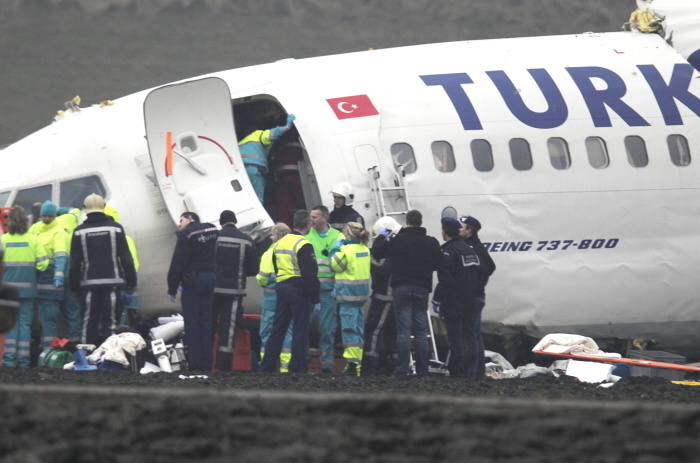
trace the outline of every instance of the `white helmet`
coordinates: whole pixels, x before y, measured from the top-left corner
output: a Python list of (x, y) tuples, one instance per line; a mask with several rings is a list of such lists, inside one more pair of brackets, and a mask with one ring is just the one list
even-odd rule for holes
[(375, 235), (378, 235), (381, 231), (385, 229), (390, 230), (393, 234), (397, 233), (402, 227), (395, 219), (389, 216), (384, 216), (376, 221), (373, 227), (373, 231)]
[(352, 206), (354, 202), (354, 195), (352, 187), (349, 182), (341, 182), (336, 184), (330, 192), (335, 195), (342, 196), (345, 198), (345, 205)]

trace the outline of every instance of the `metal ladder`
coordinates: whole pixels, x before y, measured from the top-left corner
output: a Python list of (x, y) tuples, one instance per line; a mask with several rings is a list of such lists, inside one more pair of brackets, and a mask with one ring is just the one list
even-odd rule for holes
[[(370, 180), (370, 185), (376, 207), (378, 217), (398, 215), (405, 215), (411, 208), (406, 187), (404, 183), (405, 172), (402, 165), (398, 165), (399, 174), (396, 175), (392, 187), (383, 187), (381, 181), (381, 175), (378, 169), (378, 166), (374, 166), (368, 169)], [(387, 210), (387, 204), (393, 205), (392, 210)]]

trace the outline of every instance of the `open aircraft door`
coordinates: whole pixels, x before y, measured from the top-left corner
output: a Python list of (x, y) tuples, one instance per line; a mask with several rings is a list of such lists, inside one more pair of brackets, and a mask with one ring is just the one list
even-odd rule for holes
[(152, 91), (145, 99), (144, 108), (146, 135), (151, 159), (159, 188), (173, 221), (177, 223), (182, 212), (191, 211), (198, 214), (202, 222), (218, 223), (220, 212), (228, 208), (236, 213), (239, 228), (257, 240), (264, 238), (274, 223), (258, 199), (248, 178), (238, 148), (233, 115), (230, 91), (227, 84), (219, 78), (210, 77), (161, 87)]

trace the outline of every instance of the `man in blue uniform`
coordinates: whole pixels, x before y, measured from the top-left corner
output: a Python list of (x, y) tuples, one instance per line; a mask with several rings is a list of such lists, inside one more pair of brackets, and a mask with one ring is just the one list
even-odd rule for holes
[(213, 294), (216, 281), (214, 257), (218, 233), (216, 227), (210, 223), (201, 223), (198, 215), (193, 212), (184, 212), (180, 218), (180, 231), (167, 276), (168, 294), (171, 301), (175, 302), (178, 286), (182, 286), (181, 304), (185, 328), (184, 339), (191, 371), (211, 372), (212, 360), (212, 306)]
[(309, 211), (301, 210), (294, 213), (294, 230), (279, 240), (273, 254), (273, 261), (277, 278), (277, 301), (275, 317), (271, 334), (265, 347), (265, 355), (260, 366), (260, 372), (274, 372), (282, 348), (282, 344), (289, 324), (293, 319), (291, 358), (289, 365), (289, 373), (300, 373), (304, 371), (309, 342), (310, 319), (312, 308), (317, 304), (320, 309), (318, 268), (312, 244), (303, 236), (309, 232), (311, 223)]
[(115, 333), (115, 328), (121, 316), (119, 301), (122, 291), (132, 292), (137, 284), (137, 276), (132, 257), (127, 244), (126, 235), (122, 226), (104, 213), (105, 203), (103, 198), (95, 193), (85, 198), (84, 204), (87, 217), (82, 225), (78, 226), (73, 233), (70, 249), (70, 289), (75, 292), (82, 291), (81, 298), (83, 313), (83, 327), (82, 342), (100, 346), (104, 340)]
[(235, 213), (229, 210), (224, 210), (220, 215), (219, 222), (221, 226), (216, 242), (215, 259), (216, 285), (214, 290), (213, 309), (213, 321), (218, 333), (218, 342), (216, 358), (216, 369), (223, 371), (232, 371), (234, 348), (234, 336), (237, 324), (243, 317), (242, 301), (246, 293), (246, 277), (257, 275), (259, 259), (256, 247), (251, 238), (236, 227), (237, 219)]

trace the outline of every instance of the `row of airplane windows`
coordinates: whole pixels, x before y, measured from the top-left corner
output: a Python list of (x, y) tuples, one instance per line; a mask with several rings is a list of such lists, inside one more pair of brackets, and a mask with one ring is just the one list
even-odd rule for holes
[[(533, 167), (533, 157), (529, 142), (522, 138), (514, 138), (509, 141), (509, 149), (512, 166), (519, 171), (527, 171)], [(489, 172), (495, 167), (491, 144), (485, 139), (474, 139), (470, 144), (472, 159), (475, 169), (481, 172)], [(568, 143), (562, 138), (554, 137), (547, 140), (547, 147), (550, 163), (554, 169), (564, 170), (572, 166)], [(610, 160), (606, 143), (601, 137), (589, 137), (584, 141), (589, 164), (595, 169), (603, 169), (609, 166)], [(456, 162), (452, 145), (445, 141), (436, 141), (430, 144), (435, 168), (442, 172), (453, 172), (456, 168)], [(667, 137), (668, 150), (671, 162), (675, 165), (681, 167), (690, 165), (691, 158), (687, 139), (683, 135), (673, 134)], [(647, 167), (649, 159), (645, 141), (640, 136), (627, 136), (624, 140), (628, 162), (633, 167)], [(403, 166), (403, 170), (407, 173), (416, 172), (417, 164), (412, 146), (406, 143), (396, 143), (391, 146), (391, 153), (394, 164)]]

